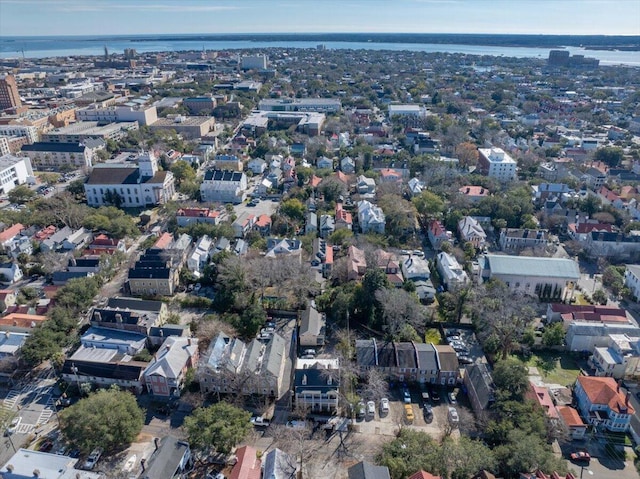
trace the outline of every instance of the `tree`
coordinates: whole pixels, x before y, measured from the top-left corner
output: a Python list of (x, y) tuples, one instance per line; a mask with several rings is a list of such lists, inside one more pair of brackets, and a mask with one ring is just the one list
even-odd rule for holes
[(196, 178), (196, 173), (189, 163), (183, 160), (178, 160), (171, 165), (170, 170), (173, 174), (177, 185), (179, 188), (183, 182), (194, 182)]
[(509, 431), (506, 444), (498, 446), (494, 450), (500, 473), (504, 477), (517, 477), (524, 471), (529, 472), (538, 469), (545, 471), (555, 471), (561, 474), (567, 470), (566, 461), (556, 459), (553, 453), (539, 437), (529, 434), (525, 431), (517, 429)]
[(133, 441), (141, 431), (144, 423), (144, 411), (139, 407), (133, 394), (120, 390), (115, 386), (109, 389), (99, 390), (66, 409), (58, 413), (61, 431), (67, 441), (75, 447), (86, 453), (99, 446), (107, 450), (112, 450), (122, 449)]
[(479, 155), (476, 145), (470, 142), (463, 142), (458, 145), (455, 149), (456, 155), (459, 161), (459, 165), (464, 169), (468, 169), (471, 167), (476, 165)]
[(433, 218), (439, 216), (444, 210), (444, 201), (437, 195), (425, 189), (421, 194), (413, 198), (412, 201), (418, 213), (425, 219)]
[(23, 204), (34, 198), (37, 194), (26, 185), (19, 185), (8, 192), (7, 196), (10, 202), (19, 204)]
[(402, 428), (395, 439), (383, 445), (382, 451), (377, 458), (378, 463), (388, 467), (390, 474), (393, 479), (403, 479), (422, 469), (428, 471), (435, 473), (440, 470), (441, 464), (438, 452), (439, 447), (435, 440), (424, 432)]
[(303, 221), (305, 212), (305, 207), (303, 203), (299, 200), (294, 198), (282, 202), (280, 206), (279, 210), (281, 214), (286, 216), (290, 218), (295, 221)]
[(384, 288), (380, 288), (375, 291), (375, 298), (379, 304), (382, 312), (383, 324), (383, 329), (392, 340), (401, 340), (400, 335), (407, 332), (404, 328), (407, 326), (413, 327), (415, 333), (415, 328), (424, 326), (424, 312), (422, 306), (417, 302), (417, 297), (402, 289), (395, 288), (391, 289)]
[(240, 336), (247, 338), (254, 338), (266, 320), (267, 316), (265, 311), (261, 305), (257, 303), (252, 296), (252, 299), (242, 313), (237, 324), (235, 326)]
[(439, 472), (443, 477), (447, 477), (453, 479), (467, 479), (480, 470), (493, 470), (495, 466), (495, 460), (492, 452), (486, 445), (479, 441), (472, 439), (462, 434), (459, 439), (456, 440), (449, 436), (444, 439), (440, 445), (441, 467)]
[(388, 235), (394, 238), (405, 238), (408, 234), (412, 234), (415, 230), (416, 222), (416, 208), (412, 203), (395, 194), (387, 194), (380, 197), (377, 204), (383, 209), (386, 219), (386, 223), (385, 228)]
[(614, 168), (618, 166), (622, 161), (624, 157), (624, 153), (622, 148), (616, 147), (603, 147), (605, 148), (600, 148), (595, 152), (594, 159), (605, 163), (610, 167)]
[(472, 297), (471, 301), (474, 307), (474, 321), (478, 329), (479, 338), (484, 342), (492, 334), (498, 338), (503, 359), (507, 358), (516, 342), (520, 341), (525, 330), (532, 322), (535, 316), (535, 311), (532, 306), (532, 298), (510, 290), (502, 281), (492, 280), (469, 293)]
[(561, 322), (557, 322), (547, 326), (542, 335), (542, 344), (547, 347), (558, 346), (562, 345), (564, 341), (565, 336), (565, 332), (563, 326)]
[(226, 402), (220, 402), (211, 406), (198, 408), (189, 416), (185, 418), (184, 425), (191, 447), (207, 453), (211, 450), (225, 454), (229, 453), (235, 445), (247, 435), (252, 427), (249, 421), (251, 414)]
[(502, 397), (517, 401), (522, 400), (529, 385), (528, 378), (528, 371), (524, 364), (516, 358), (505, 358), (496, 363), (493, 372), (493, 378), (496, 389)]

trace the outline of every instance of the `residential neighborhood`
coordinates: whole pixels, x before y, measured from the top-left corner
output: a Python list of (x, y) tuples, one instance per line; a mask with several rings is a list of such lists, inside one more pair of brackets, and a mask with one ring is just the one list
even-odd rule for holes
[(640, 77), (637, 65), (604, 64), (583, 56), (570, 60), (551, 48), (545, 58), (433, 53), (417, 50), (258, 47), (237, 49), (137, 52), (134, 44), (123, 52), (46, 58), (0, 58), (0, 423), (6, 448), (0, 447), (0, 476), (10, 478), (350, 478), (517, 478), (636, 477), (640, 466)]

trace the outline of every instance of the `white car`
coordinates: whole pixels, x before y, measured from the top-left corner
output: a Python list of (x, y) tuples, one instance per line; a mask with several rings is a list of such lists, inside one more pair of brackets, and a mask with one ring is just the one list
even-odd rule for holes
[(367, 415), (374, 416), (375, 416), (375, 405), (374, 401), (368, 401), (366, 405), (366, 411)]
[(97, 447), (99, 448), (94, 449), (91, 453), (87, 458), (83, 465), (83, 469), (88, 470), (92, 470), (95, 466), (99, 460), (103, 452), (103, 448)]
[(449, 421), (453, 426), (457, 426), (459, 422), (459, 416), (457, 410), (453, 407), (449, 407), (448, 410), (448, 417)]
[(7, 427), (5, 435), (9, 435), (15, 433), (18, 427), (21, 423), (21, 416), (18, 416), (13, 418), (9, 426)]
[(380, 402), (380, 409), (382, 413), (388, 413), (390, 409), (389, 402), (388, 398), (382, 398)]

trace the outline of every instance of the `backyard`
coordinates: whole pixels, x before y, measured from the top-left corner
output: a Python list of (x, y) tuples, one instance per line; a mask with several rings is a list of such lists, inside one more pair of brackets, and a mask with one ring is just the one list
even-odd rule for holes
[(536, 367), (545, 383), (550, 384), (559, 384), (563, 386), (572, 385), (575, 381), (580, 372), (580, 367), (576, 359), (572, 354), (561, 351), (532, 351), (530, 357), (526, 359), (520, 356), (518, 358), (525, 363), (526, 367)]

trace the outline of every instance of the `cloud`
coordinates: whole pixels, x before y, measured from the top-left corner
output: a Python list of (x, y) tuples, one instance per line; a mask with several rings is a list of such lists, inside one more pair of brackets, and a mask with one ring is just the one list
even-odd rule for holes
[(33, 5), (42, 8), (48, 7), (52, 10), (58, 12), (99, 12), (125, 10), (146, 12), (155, 11), (159, 12), (180, 13), (216, 12), (238, 10), (246, 8), (238, 5), (213, 5), (209, 3), (201, 3), (198, 1), (186, 2), (158, 2), (115, 0), (106, 0), (98, 1), (94, 0), (90, 2), (81, 0), (0, 0), (0, 4), (23, 6)]

